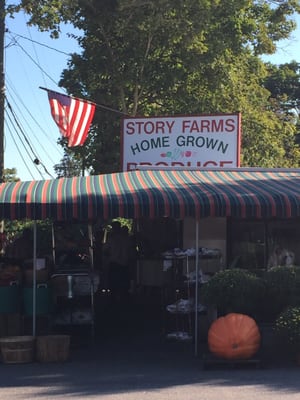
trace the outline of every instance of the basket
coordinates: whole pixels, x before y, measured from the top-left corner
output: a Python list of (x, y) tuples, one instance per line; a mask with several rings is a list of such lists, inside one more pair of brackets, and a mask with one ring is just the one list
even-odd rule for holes
[(42, 362), (62, 362), (67, 361), (69, 357), (70, 339), (70, 335), (46, 335), (44, 336), (38, 336), (36, 339), (36, 357), (37, 361)]
[(12, 337), (0, 338), (2, 361), (5, 363), (29, 363), (33, 361), (34, 355), (34, 344), (35, 340), (33, 336), (16, 336)]

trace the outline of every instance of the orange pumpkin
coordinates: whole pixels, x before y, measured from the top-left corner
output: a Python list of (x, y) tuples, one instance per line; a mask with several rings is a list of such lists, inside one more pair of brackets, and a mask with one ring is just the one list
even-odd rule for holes
[(230, 313), (225, 316), (219, 318), (213, 322), (208, 331), (208, 342), (209, 350), (216, 356), (226, 359), (247, 359), (253, 356), (258, 350), (260, 346), (261, 338), (260, 332), (255, 320), (248, 316), (243, 314), (234, 313)]

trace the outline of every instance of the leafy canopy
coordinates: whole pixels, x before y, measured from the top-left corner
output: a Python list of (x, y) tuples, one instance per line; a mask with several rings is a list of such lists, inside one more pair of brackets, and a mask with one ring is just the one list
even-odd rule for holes
[[(293, 0), (266, 1), (232, 0), (162, 0), (158, 2), (147, 0), (42, 0), (24, 0), (14, 7), (8, 7), (11, 13), (22, 9), (31, 16), (30, 23), (38, 26), (42, 30), (50, 30), (52, 37), (58, 37), (60, 24), (68, 22), (81, 31), (77, 38), (82, 50), (82, 54), (73, 54), (69, 61), (67, 69), (63, 71), (60, 85), (66, 88), (70, 94), (90, 99), (106, 108), (98, 107), (90, 134), (84, 150), (75, 148), (67, 157), (84, 158), (86, 168), (92, 173), (104, 173), (120, 170), (120, 129), (122, 114), (145, 116), (233, 112), (240, 111), (242, 115), (242, 166), (286, 167), (299, 165), (299, 148), (296, 142), (297, 122), (289, 117), (290, 108), (282, 106), (291, 103), (295, 94), (291, 90), (284, 93), (286, 101), (273, 90), (282, 77), (279, 72), (262, 62), (260, 55), (275, 53), (277, 41), (289, 37), (295, 26), (293, 14), (300, 11), (299, 1)], [(299, 81), (294, 73), (294, 84), (299, 90)], [(287, 76), (293, 70), (291, 66), (286, 69)]]

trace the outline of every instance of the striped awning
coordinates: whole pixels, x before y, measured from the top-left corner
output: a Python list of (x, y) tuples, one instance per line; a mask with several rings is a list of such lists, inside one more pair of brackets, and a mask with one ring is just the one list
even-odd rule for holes
[(240, 169), (230, 170), (170, 170), (134, 171), (84, 177), (62, 178), (51, 180), (4, 183), (0, 185), (0, 217), (6, 219), (43, 219), (48, 218), (59, 221), (68, 220), (90, 220), (97, 218), (104, 220), (119, 217), (129, 218), (170, 216), (176, 218), (193, 217), (199, 219), (205, 217), (221, 217), (230, 216), (244, 218), (285, 218), (300, 217), (300, 170), (278, 169), (274, 170)]

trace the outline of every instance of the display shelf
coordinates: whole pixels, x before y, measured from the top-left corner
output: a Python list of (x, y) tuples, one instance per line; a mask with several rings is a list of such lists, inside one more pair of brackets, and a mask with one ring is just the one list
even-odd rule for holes
[[(177, 251), (174, 252), (170, 251), (162, 254), (162, 262), (163, 270), (169, 274), (169, 281), (165, 280), (162, 299), (164, 311), (167, 314), (164, 320), (167, 339), (185, 341), (194, 339), (194, 320), (193, 316), (196, 312), (195, 287), (197, 283), (200, 285), (206, 282), (211, 277), (209, 276), (221, 269), (221, 263), (222, 257), (221, 252), (217, 249), (206, 249), (199, 254), (199, 273), (198, 277), (196, 276), (195, 265), (195, 253), (190, 249), (187, 251)], [(197, 308), (198, 314), (206, 315), (206, 308), (202, 305), (198, 303)]]
[(52, 275), (50, 279), (53, 286), (56, 308), (53, 324), (63, 326), (69, 325), (71, 326), (84, 325), (91, 325), (92, 336), (94, 336), (94, 296), (99, 283), (99, 279), (92, 271), (78, 272), (78, 270), (70, 270), (69, 268), (68, 272), (57, 272)]

